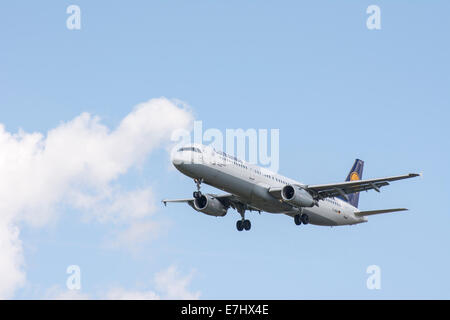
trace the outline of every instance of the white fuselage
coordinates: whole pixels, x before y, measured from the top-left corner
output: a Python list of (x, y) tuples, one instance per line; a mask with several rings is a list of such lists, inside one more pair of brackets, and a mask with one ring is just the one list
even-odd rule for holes
[(215, 150), (211, 147), (202, 145), (191, 145), (196, 151), (178, 151), (173, 154), (172, 162), (179, 171), (192, 178), (201, 179), (207, 184), (237, 196), (244, 202), (251, 206), (270, 213), (282, 213), (293, 217), (300, 213), (307, 213), (312, 224), (328, 226), (349, 225), (366, 222), (366, 218), (356, 216), (357, 208), (338, 198), (327, 198), (319, 201), (318, 206), (298, 208), (274, 197), (269, 191), (270, 189), (281, 188), (287, 185), (305, 186), (302, 183), (270, 171), (262, 167), (245, 162)]

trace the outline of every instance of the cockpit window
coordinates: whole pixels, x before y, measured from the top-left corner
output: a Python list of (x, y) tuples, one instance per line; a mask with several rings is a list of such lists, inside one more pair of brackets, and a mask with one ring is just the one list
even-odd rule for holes
[(191, 151), (201, 153), (200, 149), (193, 147), (182, 147), (184, 148), (180, 148), (178, 151), (178, 152), (187, 151)]

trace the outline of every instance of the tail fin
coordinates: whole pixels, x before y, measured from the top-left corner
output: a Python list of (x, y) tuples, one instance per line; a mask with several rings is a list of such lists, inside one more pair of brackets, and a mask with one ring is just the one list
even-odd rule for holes
[[(363, 173), (364, 161), (360, 160), (361, 159), (356, 159), (346, 179), (346, 181), (350, 181), (361, 180), (362, 178)], [(359, 199), (359, 192), (355, 193), (353, 193), (348, 195), (348, 202), (353, 206), (357, 208), (358, 207)]]

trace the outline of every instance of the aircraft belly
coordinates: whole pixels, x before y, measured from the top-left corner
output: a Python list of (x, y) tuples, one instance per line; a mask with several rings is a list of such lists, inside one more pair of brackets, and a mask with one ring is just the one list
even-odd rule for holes
[(310, 219), (310, 223), (314, 225), (325, 226), (337, 226), (338, 222), (331, 218), (323, 214), (318, 212), (319, 211), (314, 209), (316, 208), (304, 208), (302, 212), (308, 214), (308, 215)]
[(241, 178), (218, 169), (204, 166), (204, 167), (200, 169), (198, 173), (204, 178), (205, 183), (217, 188), (233, 194), (239, 197), (253, 206), (258, 208), (265, 212), (276, 213), (282, 213), (289, 210), (292, 210), (292, 206), (281, 202), (268, 193), (268, 187), (259, 185), (252, 181), (248, 180), (244, 177)]
[(334, 226), (344, 224), (349, 224), (350, 221), (338, 221), (321, 212), (321, 208), (304, 208), (301, 210), (294, 208), (290, 205), (280, 201), (271, 195), (268, 191), (268, 186), (259, 184), (246, 179), (246, 177), (238, 177), (234, 174), (229, 173), (221, 169), (209, 166), (201, 165), (194, 165), (189, 167), (188, 176), (203, 178), (204, 182), (212, 186), (237, 196), (249, 204), (266, 212), (273, 213), (283, 213), (292, 216), (301, 212), (309, 214), (311, 224), (325, 226)]
[(288, 204), (282, 202), (278, 199), (274, 198), (268, 191), (267, 186), (258, 184), (252, 184), (252, 188), (251, 199), (252, 204), (261, 209), (267, 212), (274, 213), (281, 213), (292, 210), (292, 206)]
[(252, 187), (253, 184), (249, 181), (245, 181), (245, 179), (240, 179), (235, 176), (218, 169), (204, 166), (201, 170), (200, 174), (204, 179), (205, 183), (217, 188), (236, 195), (248, 201), (250, 200)]

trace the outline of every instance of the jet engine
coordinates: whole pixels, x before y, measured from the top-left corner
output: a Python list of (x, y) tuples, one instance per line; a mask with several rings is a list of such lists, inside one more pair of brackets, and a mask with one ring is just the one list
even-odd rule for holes
[(221, 203), (220, 201), (215, 198), (214, 199), (211, 195), (205, 194), (195, 199), (193, 205), (194, 209), (205, 214), (213, 216), (225, 216), (228, 208)]
[(312, 207), (316, 204), (313, 198), (307, 191), (302, 188), (298, 186), (292, 185), (287, 185), (282, 189), (281, 194), (283, 201), (284, 201), (294, 206), (299, 207)]

